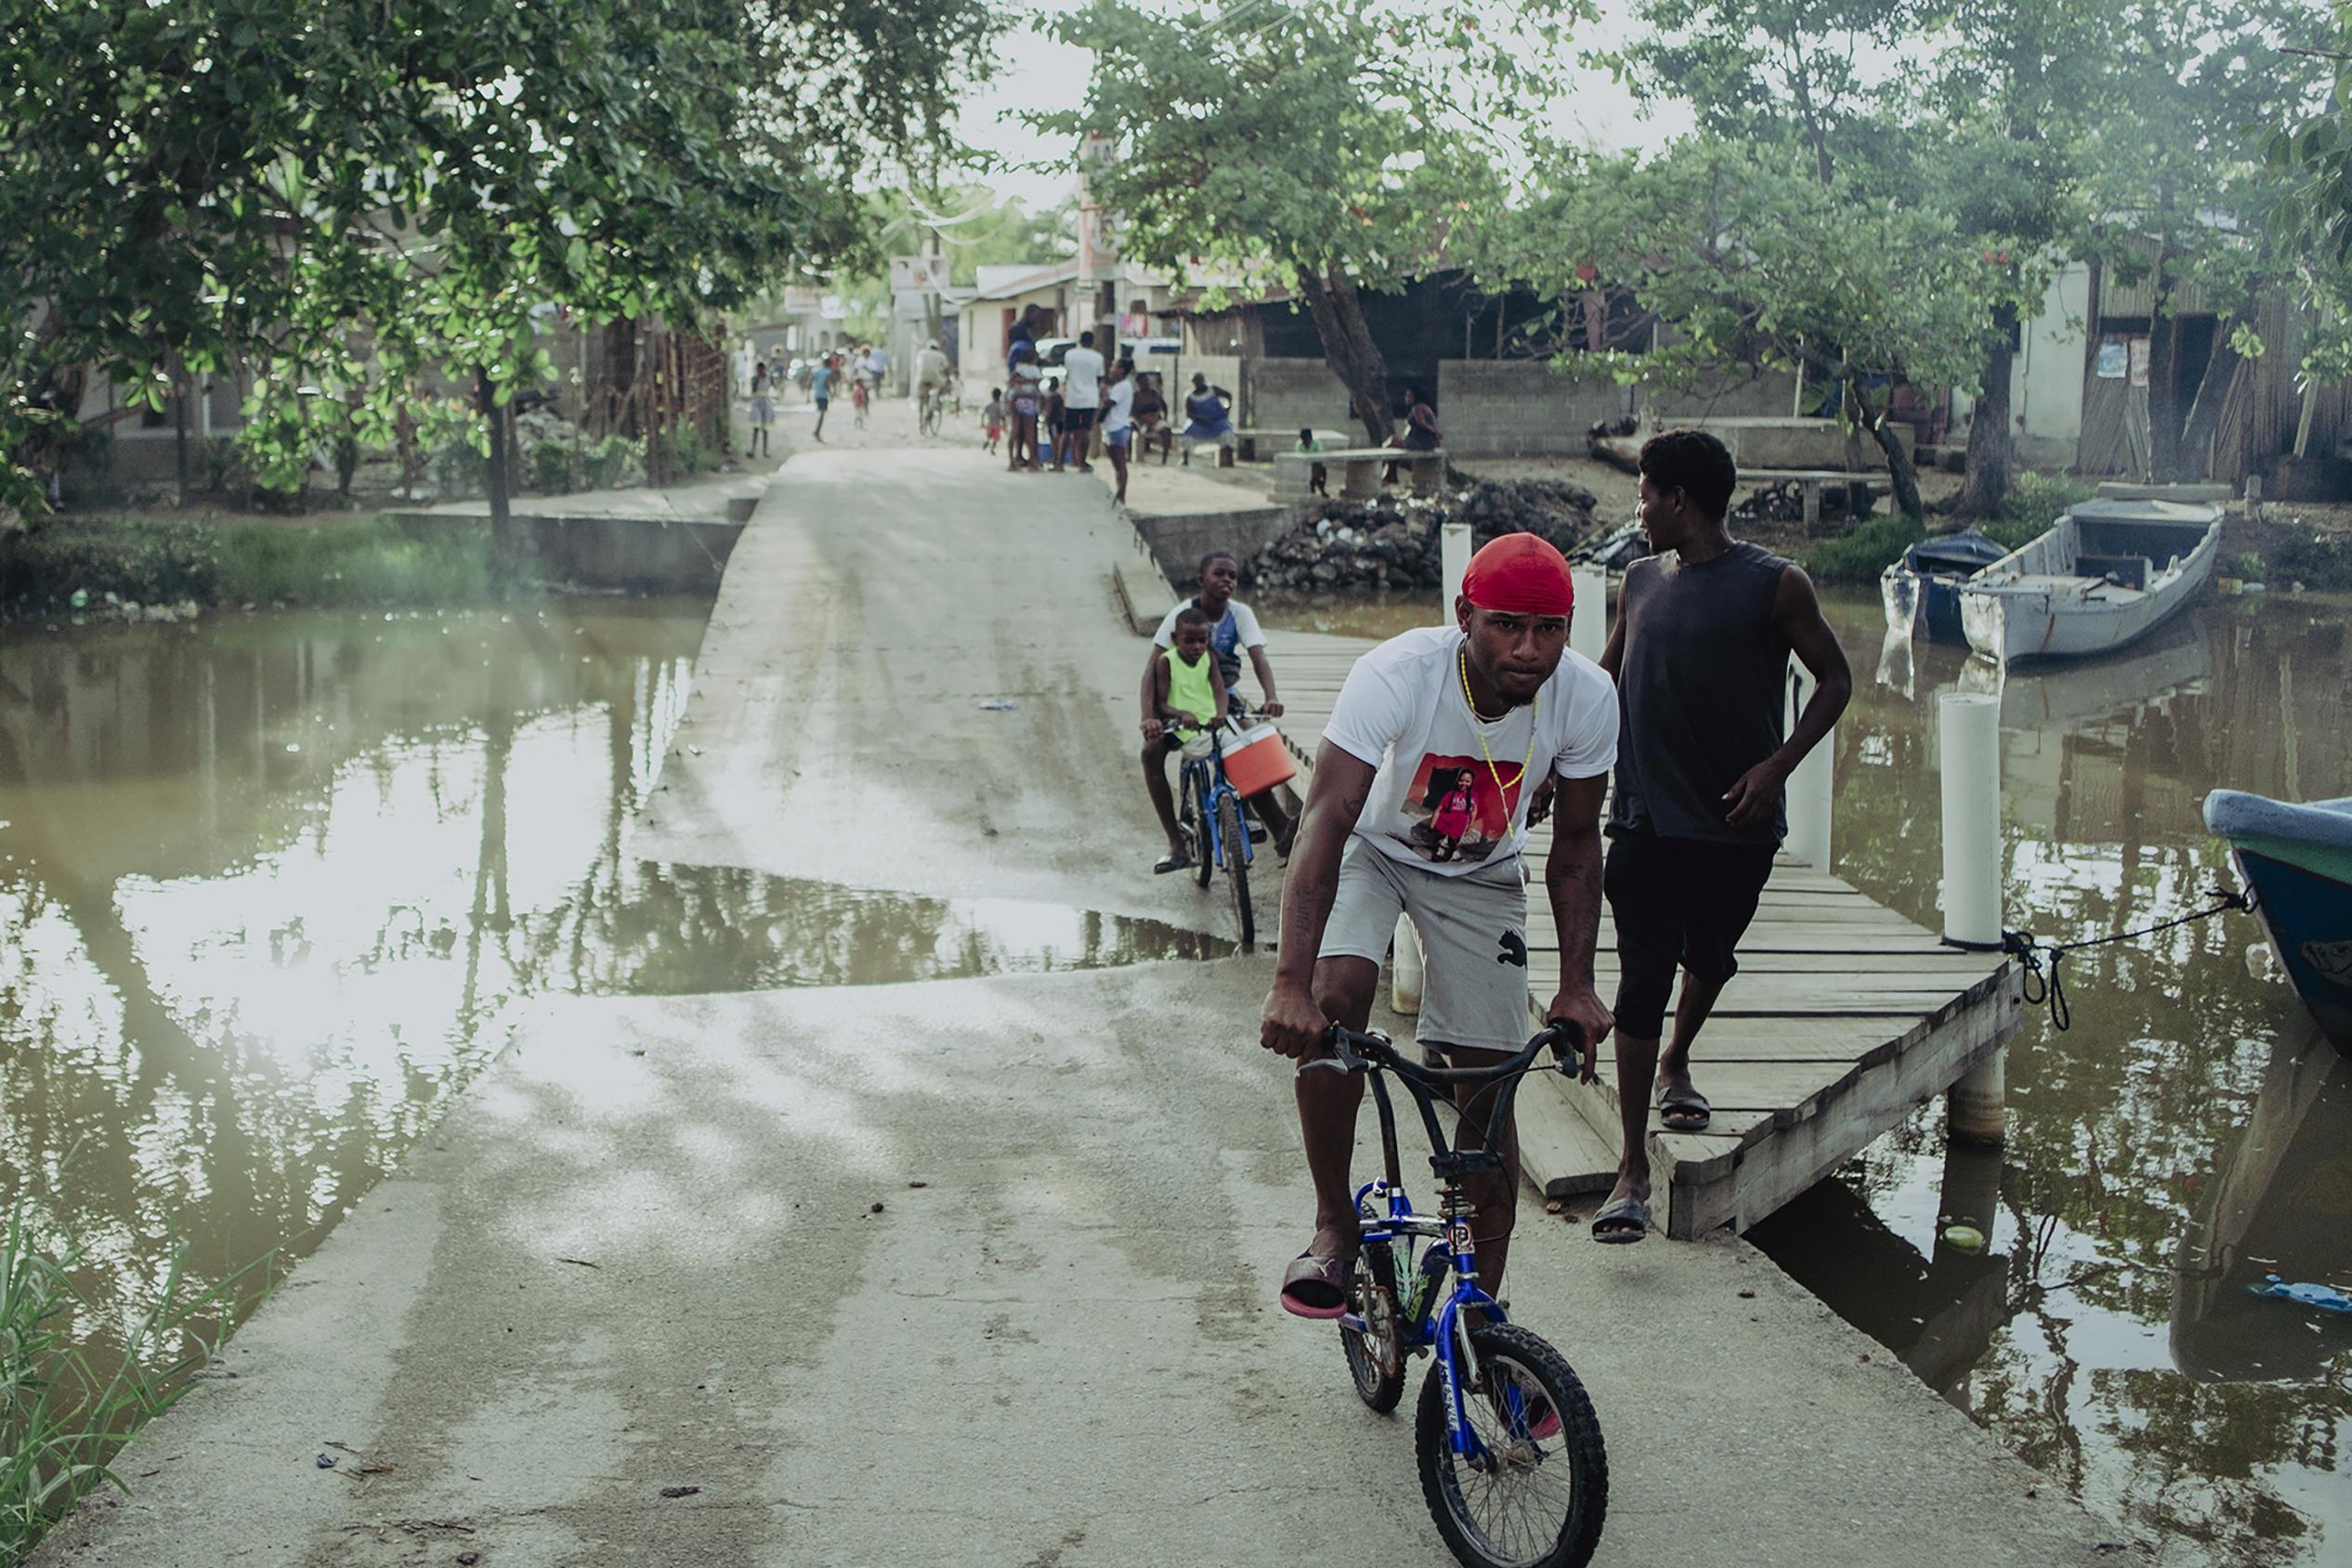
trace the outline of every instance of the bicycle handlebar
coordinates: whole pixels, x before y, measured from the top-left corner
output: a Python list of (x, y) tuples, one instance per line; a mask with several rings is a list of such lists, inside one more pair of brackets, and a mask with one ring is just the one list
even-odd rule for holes
[(1330, 1065), (1351, 1073), (1378, 1067), (1395, 1072), (1400, 1078), (1432, 1088), (1461, 1084), (1491, 1083), (1526, 1072), (1541, 1051), (1548, 1046), (1564, 1063), (1567, 1051), (1581, 1050), (1585, 1040), (1582, 1026), (1567, 1019), (1555, 1019), (1533, 1036), (1520, 1051), (1502, 1063), (1481, 1068), (1431, 1068), (1400, 1055), (1388, 1038), (1376, 1032), (1358, 1033), (1333, 1023), (1326, 1030), (1323, 1040), (1332, 1051), (1332, 1057), (1302, 1065)]

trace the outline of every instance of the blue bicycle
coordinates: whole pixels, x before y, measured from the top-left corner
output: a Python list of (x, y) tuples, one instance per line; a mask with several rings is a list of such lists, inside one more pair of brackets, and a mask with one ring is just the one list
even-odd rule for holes
[[(1520, 1081), (1546, 1050), (1563, 1062), (1581, 1038), (1572, 1026), (1555, 1022), (1508, 1061), (1482, 1069), (1433, 1069), (1400, 1055), (1385, 1037), (1332, 1027), (1326, 1038), (1333, 1054), (1305, 1066), (1367, 1072), (1379, 1114), (1385, 1161), (1384, 1175), (1356, 1194), (1363, 1236), (1339, 1329), (1358, 1395), (1375, 1411), (1387, 1413), (1400, 1403), (1408, 1356), (1434, 1352), (1416, 1415), (1416, 1444), (1424, 1496), (1439, 1533), (1457, 1559), (1471, 1568), (1583, 1568), (1598, 1546), (1607, 1508), (1607, 1457), (1596, 1414), (1580, 1381), (1561, 1352), (1526, 1328), (1507, 1323), (1503, 1305), (1477, 1285), (1471, 1209), (1462, 1192), (1463, 1178), (1500, 1168), (1503, 1133)], [(1382, 1072), (1396, 1074), (1411, 1092), (1426, 1127), (1440, 1195), (1436, 1217), (1416, 1213), (1401, 1183), (1395, 1117)], [(1483, 1148), (1464, 1152), (1450, 1146), (1434, 1108), (1433, 1096), (1456, 1086), (1497, 1084)], [(1442, 1295), (1442, 1282), (1450, 1271), (1454, 1288)]]
[(1248, 887), (1248, 869), (1254, 859), (1251, 836), (1243, 811), (1243, 798), (1225, 777), (1220, 738), (1216, 730), (1184, 726), (1176, 731), (1183, 739), (1180, 787), (1179, 827), (1193, 862), (1196, 883), (1205, 891), (1220, 865), (1226, 871), (1239, 927), (1239, 940), (1244, 948), (1254, 947), (1254, 912)]

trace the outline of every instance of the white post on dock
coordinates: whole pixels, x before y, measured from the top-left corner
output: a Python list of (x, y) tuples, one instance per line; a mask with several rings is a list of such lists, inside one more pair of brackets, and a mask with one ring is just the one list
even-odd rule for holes
[(1597, 662), (1605, 649), (1608, 634), (1608, 606), (1606, 574), (1598, 568), (1572, 567), (1573, 608), (1569, 639), (1571, 649)]
[(1439, 625), (1453, 625), (1456, 621), (1456, 607), (1472, 552), (1472, 527), (1467, 523), (1445, 523), (1441, 526), (1442, 591)]
[[(1993, 947), (2002, 941), (2002, 847), (2000, 834), (2000, 698), (1990, 694), (1949, 692), (1939, 698), (1943, 851), (1942, 901), (1945, 940), (1970, 947)], [(2005, 1135), (2005, 1050), (1998, 1049), (1952, 1086), (1948, 1099), (1949, 1131), (1953, 1138), (1978, 1143), (2000, 1143)]]
[[(1793, 862), (1826, 871), (1832, 869), (1832, 832), (1836, 731), (1834, 727), (1794, 769), (1784, 789), (1788, 832), (1783, 847)], [(1799, 660), (1790, 659), (1786, 722), (1792, 728), (1818, 684)]]

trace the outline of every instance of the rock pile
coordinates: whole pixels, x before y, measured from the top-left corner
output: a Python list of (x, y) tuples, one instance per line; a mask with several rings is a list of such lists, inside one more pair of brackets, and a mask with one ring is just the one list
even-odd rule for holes
[(1458, 497), (1457, 520), (1472, 524), (1474, 542), (1480, 546), (1503, 534), (1522, 531), (1536, 533), (1565, 554), (1594, 529), (1597, 496), (1583, 488), (1561, 480), (1532, 478), (1476, 483)]
[(1457, 520), (1471, 523), (1475, 546), (1509, 532), (1535, 532), (1565, 552), (1594, 529), (1595, 496), (1575, 485), (1554, 480), (1525, 479), (1475, 483), (1448, 496), (1427, 499), (1386, 495), (1375, 503), (1333, 500), (1267, 544), (1244, 566), (1244, 580), (1252, 589), (1305, 592), (1360, 589), (1428, 590), (1437, 588), (1443, 572), (1440, 525)]
[(1444, 502), (1383, 498), (1376, 503), (1332, 501), (1318, 515), (1294, 525), (1265, 546), (1245, 565), (1245, 579), (1253, 588), (1312, 591), (1339, 589), (1428, 589), (1437, 587), (1442, 571), (1438, 526), (1450, 516)]

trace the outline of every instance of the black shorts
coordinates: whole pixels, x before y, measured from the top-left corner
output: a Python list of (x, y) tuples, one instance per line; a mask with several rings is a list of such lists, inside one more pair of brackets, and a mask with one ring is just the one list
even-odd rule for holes
[(1080, 433), (1092, 429), (1098, 410), (1091, 408), (1071, 408), (1065, 411), (1064, 428), (1066, 433)]
[(1614, 1010), (1619, 1031), (1637, 1039), (1659, 1039), (1678, 967), (1703, 980), (1726, 981), (1737, 973), (1736, 946), (1753, 918), (1777, 851), (1774, 843), (1731, 843), (1660, 837), (1649, 832), (1614, 830), (1605, 863), (1604, 886), (1614, 925), (1621, 971)]

